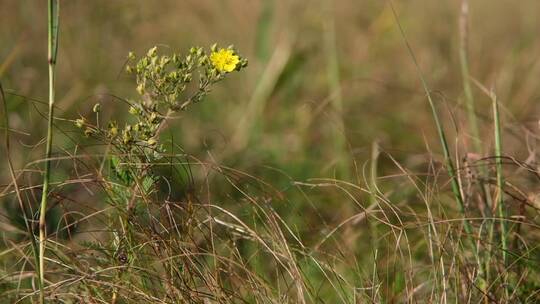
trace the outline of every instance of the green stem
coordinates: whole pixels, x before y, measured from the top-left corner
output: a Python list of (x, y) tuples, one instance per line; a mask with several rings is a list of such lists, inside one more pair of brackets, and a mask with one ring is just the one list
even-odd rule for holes
[[(468, 50), (468, 24), (469, 0), (463, 0), (461, 4), (461, 12), (459, 22), (460, 39), (459, 54), (462, 79), (469, 126), (469, 130), (471, 134), (474, 151), (483, 156), (483, 150), (475, 107), (475, 101), (473, 96), (469, 69)], [(481, 164), (479, 168), (482, 177), (479, 181), (479, 186), (483, 200), (487, 207), (487, 217), (492, 217), (490, 210), (492, 203), (488, 185), (483, 181), (488, 180), (489, 171), (485, 164)], [(484, 254), (485, 258), (485, 279), (489, 282), (489, 262), (491, 259), (491, 249), (487, 249)], [(494, 221), (491, 221), (488, 229), (489, 233), (488, 236), (489, 240), (488, 244), (491, 244)]]
[[(500, 118), (497, 98), (493, 93), (492, 98), (494, 121), (495, 150), (497, 185), (497, 203), (498, 215), (500, 219), (501, 239), (502, 255), (503, 263), (506, 268), (507, 262), (507, 229), (505, 220), (506, 214), (504, 208), (504, 190), (503, 192), (504, 179), (502, 169), (502, 140)], [(504, 281), (506, 295), (508, 296), (508, 289)], [(505, 280), (506, 282), (506, 274), (505, 276)]]
[(481, 273), (483, 272), (483, 265), (481, 264), (476, 244), (473, 239), (473, 234), (472, 227), (466, 217), (463, 195), (462, 196), (457, 174), (450, 152), (449, 147), (443, 127), (440, 121), (439, 116), (427, 84), (411, 46), (406, 38), (405, 33), (399, 21), (398, 16), (391, 1), (390, 2), (390, 6), (404, 42), (416, 68), (423, 88), (426, 94), (428, 101), (436, 127), (443, 151), (446, 168), (451, 180), (452, 191), (457, 203), (459, 211), (463, 217), (463, 223), (469, 245), (472, 249)]
[(329, 95), (332, 100), (336, 114), (337, 124), (337, 131), (334, 135), (334, 146), (336, 150), (338, 159), (337, 166), (337, 174), (341, 179), (348, 180), (352, 177), (350, 158), (348, 151), (347, 137), (345, 130), (344, 107), (342, 95), (342, 88), (340, 82), (340, 76), (339, 65), (336, 42), (335, 24), (333, 2), (325, 1), (325, 8), (326, 12), (324, 28), (324, 41), (327, 60), (327, 65), (326, 67)]
[(48, 122), (46, 148), (45, 159), (45, 170), (43, 180), (43, 185), (40, 208), (39, 225), (39, 277), (40, 299), (40, 303), (45, 303), (45, 295), (44, 291), (45, 279), (44, 281), (45, 267), (44, 263), (46, 244), (46, 215), (50, 178), (50, 162), (53, 138), (53, 120), (54, 114), (55, 92), (54, 83), (55, 85), (55, 74), (54, 70), (56, 58), (57, 28), (58, 17), (54, 14), (57, 13), (57, 7), (55, 12), (56, 1), (52, 0), (48, 0), (48, 61), (49, 83), (49, 101)]
[(460, 49), (459, 47), (460, 64), (464, 91), (470, 131), (473, 138), (473, 145), (477, 153), (482, 153), (482, 149), (480, 136), (477, 118), (475, 110), (475, 104), (470, 81), (469, 67), (467, 51), (467, 38), (468, 28), (467, 24), (468, 12), (468, 1), (464, 0), (462, 3), (462, 10), (460, 20)]

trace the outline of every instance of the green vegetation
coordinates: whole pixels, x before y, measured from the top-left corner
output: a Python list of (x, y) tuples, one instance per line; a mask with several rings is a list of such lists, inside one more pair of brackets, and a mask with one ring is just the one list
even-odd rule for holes
[(367, 1), (360, 6), (356, 1), (169, 1), (153, 2), (48, 0), (47, 7), (9, 0), (3, 3), (0, 57), (0, 96), (2, 104), (2, 158), (0, 174), (0, 303), (540, 303), (540, 194), (538, 104), (540, 66), (537, 62), (540, 3), (530, 0), (513, 3), (502, 1)]

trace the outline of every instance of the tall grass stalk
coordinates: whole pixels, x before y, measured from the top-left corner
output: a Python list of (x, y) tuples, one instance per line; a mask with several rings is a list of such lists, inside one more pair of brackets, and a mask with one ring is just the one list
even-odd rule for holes
[(475, 101), (472, 92), (469, 69), (468, 52), (467, 53), (468, 45), (468, 13), (469, 9), (468, 0), (463, 0), (461, 6), (461, 12), (459, 24), (460, 31), (460, 41), (459, 54), (461, 71), (468, 119), (469, 127), (473, 140), (473, 144), (474, 148), (477, 153), (482, 153), (482, 149), (480, 135), (477, 118), (475, 110)]
[(481, 273), (483, 273), (483, 266), (480, 261), (479, 255), (476, 244), (473, 239), (473, 234), (472, 227), (466, 217), (465, 211), (464, 200), (460, 187), (457, 173), (450, 152), (449, 147), (443, 127), (426, 81), (421, 70), (415, 55), (407, 39), (403, 28), (402, 27), (392, 1), (388, 1), (401, 35), (419, 76), (423, 89), (427, 97), (428, 101), (436, 127), (443, 151), (445, 165), (451, 180), (452, 191), (456, 200), (460, 212), (463, 217), (463, 223), (469, 245), (472, 249)]
[[(471, 79), (469, 70), (468, 47), (468, 40), (469, 28), (468, 24), (469, 8), (469, 0), (462, 0), (461, 5), (461, 9), (459, 21), (459, 30), (460, 36), (459, 55), (465, 101), (467, 111), (468, 125), (470, 134), (472, 138), (473, 148), (475, 152), (481, 155), (484, 153), (481, 140), (475, 106), (475, 100), (472, 92)], [(487, 207), (486, 209), (486, 216), (492, 218), (493, 216), (490, 208), (493, 206), (489, 186), (485, 181), (489, 179), (489, 172), (486, 164), (480, 164), (479, 169), (482, 179), (478, 180), (482, 198)], [(491, 248), (485, 251), (485, 279), (489, 282), (490, 277), (489, 265), (491, 258)], [(494, 221), (491, 221), (488, 228), (489, 233), (488, 237), (489, 239), (488, 244), (492, 244), (493, 235)]]
[(327, 63), (326, 67), (328, 87), (330, 92), (329, 96), (332, 99), (336, 115), (337, 127), (338, 130), (334, 136), (334, 145), (338, 159), (337, 166), (336, 166), (338, 175), (341, 179), (350, 180), (352, 175), (351, 171), (350, 156), (348, 152), (348, 148), (345, 129), (344, 112), (344, 108), (342, 94), (342, 90), (340, 78), (339, 63), (336, 42), (336, 35), (334, 11), (334, 7), (333, 2), (325, 1), (325, 6), (324, 41)]
[(43, 184), (40, 208), (39, 225), (39, 277), (40, 299), (40, 303), (45, 303), (44, 286), (45, 282), (44, 277), (45, 270), (44, 261), (46, 242), (46, 214), (50, 177), (50, 162), (53, 138), (53, 125), (55, 94), (55, 69), (58, 38), (58, 0), (48, 0), (48, 61), (49, 83), (49, 101), (48, 122), (45, 161), (45, 170), (43, 180)]
[[(501, 231), (500, 232), (503, 265), (506, 267), (507, 263), (507, 230), (505, 218), (506, 214), (504, 206), (504, 193), (503, 189), (504, 183), (504, 178), (502, 168), (502, 139), (500, 119), (497, 96), (492, 92), (491, 96), (493, 111), (494, 124), (495, 152), (496, 165), (497, 201), (497, 210), (499, 218)], [(508, 296), (508, 286), (504, 281), (506, 295)], [(506, 282), (506, 275), (504, 275), (504, 279)]]

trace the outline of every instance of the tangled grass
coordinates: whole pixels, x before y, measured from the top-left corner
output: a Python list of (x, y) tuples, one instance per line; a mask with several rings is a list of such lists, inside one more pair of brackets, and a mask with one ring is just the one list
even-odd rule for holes
[[(138, 58), (131, 52), (125, 67), (134, 80), (135, 99), (108, 94), (98, 95), (98, 104), (84, 103), (84, 116), (56, 115), (54, 72), (50, 76), (49, 116), (43, 114), (39, 101), (0, 87), (4, 118), (5, 180), (0, 187), (2, 240), (0, 255), (0, 303), (471, 303), (540, 303), (540, 240), (539, 203), (538, 128), (526, 123), (509, 123), (508, 111), (496, 92), (471, 76), (468, 47), (468, 1), (462, 1), (459, 16), (459, 64), (464, 101), (464, 113), (446, 107), (445, 95), (434, 92), (392, 1), (383, 17), (392, 19), (423, 89), (422, 101), (429, 105), (433, 138), (426, 138), (424, 152), (402, 158), (378, 141), (371, 142), (359, 159), (349, 143), (335, 133), (324, 143), (338, 150), (335, 162), (316, 161), (311, 167), (330, 167), (332, 174), (297, 178), (304, 164), (256, 165), (247, 170), (237, 168), (227, 154), (243, 159), (242, 145), (258, 151), (254, 139), (260, 130), (254, 120), (277, 83), (294, 80), (279, 73), (296, 67), (288, 43), (278, 45), (250, 100), (245, 115), (233, 123), (239, 127), (220, 156), (210, 147), (202, 153), (190, 152), (176, 128), (216, 87), (236, 80), (233, 72), (246, 72), (247, 62), (233, 47), (190, 48), (186, 53), (154, 47)], [(49, 121), (49, 136), (35, 145), (20, 145), (20, 136), (30, 135), (12, 127), (10, 103), (21, 97), (41, 116)], [(335, 103), (331, 111), (341, 129), (347, 125), (337, 59), (336, 38), (332, 20), (326, 20), (324, 42), (329, 57), (327, 68), (328, 86), (340, 93), (329, 98)], [(58, 29), (56, 1), (49, 1), (49, 57), (56, 52)], [(13, 159), (38, 147), (47, 141), (46, 157), (18, 165)], [(479, 99), (489, 100), (489, 109), (483, 116), (478, 113)], [(265, 36), (266, 17), (260, 20), (260, 35)], [(65, 141), (55, 145), (51, 133), (62, 137)], [(325, 101), (312, 110), (319, 114), (327, 105)], [(517, 144), (526, 147), (518, 153), (512, 152)], [(305, 156), (319, 152), (314, 148), (305, 150)], [(289, 144), (283, 136), (277, 146)], [(194, 125), (182, 132), (197, 132)], [(48, 60), (53, 71), (55, 60)]]

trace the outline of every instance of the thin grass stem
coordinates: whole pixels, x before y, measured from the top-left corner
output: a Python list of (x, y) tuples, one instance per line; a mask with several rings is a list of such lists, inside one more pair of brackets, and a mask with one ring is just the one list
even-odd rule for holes
[(334, 142), (333, 146), (335, 147), (338, 160), (336, 168), (338, 175), (341, 179), (348, 180), (352, 177), (350, 158), (348, 151), (347, 139), (345, 129), (344, 106), (340, 76), (339, 62), (336, 41), (336, 37), (335, 20), (333, 2), (325, 1), (325, 11), (324, 38), (323, 36), (327, 62), (326, 66), (327, 80), (329, 91), (335, 109), (337, 122), (337, 131), (334, 135)]
[[(507, 266), (507, 253), (508, 249), (507, 244), (507, 233), (506, 220), (505, 222), (506, 215), (504, 203), (504, 193), (503, 188), (504, 184), (504, 180), (502, 164), (502, 139), (500, 119), (497, 96), (492, 93), (491, 96), (493, 109), (494, 125), (495, 150), (496, 164), (497, 201), (497, 211), (500, 218), (501, 240), (502, 255), (503, 265)], [(509, 291), (506, 282), (506, 275), (504, 275), (504, 282), (506, 295), (508, 298)]]
[(417, 71), (424, 91), (425, 91), (435, 124), (440, 142), (443, 150), (445, 165), (451, 180), (452, 191), (456, 200), (459, 211), (463, 217), (463, 223), (469, 245), (472, 249), (480, 271), (482, 273), (483, 266), (480, 260), (476, 244), (473, 239), (472, 227), (466, 217), (463, 195), (461, 191), (457, 174), (450, 152), (448, 142), (434, 102), (427, 84), (411, 46), (406, 38), (406, 36), (394, 7), (392, 1), (389, 1), (390, 6), (398, 27), (407, 49)]
[(460, 44), (459, 51), (460, 63), (464, 92), (469, 125), (469, 129), (473, 139), (473, 144), (474, 148), (477, 153), (482, 153), (482, 145), (475, 107), (475, 102), (470, 81), (469, 64), (467, 48), (468, 48), (468, 13), (469, 9), (468, 0), (463, 0), (461, 5), (460, 26)]
[[(459, 51), (460, 65), (467, 112), (468, 124), (470, 134), (472, 138), (473, 149), (477, 154), (484, 155), (481, 138), (475, 106), (475, 100), (472, 91), (468, 54), (468, 40), (469, 28), (468, 24), (469, 8), (469, 0), (462, 0), (461, 5), (461, 11), (459, 21), (459, 26), (460, 40)], [(491, 208), (493, 204), (489, 190), (489, 186), (484, 182), (490, 178), (487, 165), (483, 164), (478, 168), (482, 178), (479, 181), (479, 187), (481, 192), (481, 196), (486, 206), (486, 217), (492, 217)], [(485, 273), (484, 274), (487, 282), (490, 278), (489, 264), (491, 259), (491, 248), (487, 249), (484, 254)], [(488, 244), (492, 244), (492, 241), (494, 221), (491, 221), (488, 230), (488, 236), (489, 240)]]
[(38, 246), (34, 235), (34, 231), (32, 226), (27, 219), (31, 217), (30, 216), (31, 212), (28, 211), (24, 203), (13, 165), (11, 158), (10, 150), (10, 128), (8, 111), (7, 102), (4, 92), (2, 84), (0, 82), (0, 98), (2, 99), (4, 119), (5, 125), (5, 137), (4, 139), (5, 143), (6, 157), (10, 174), (17, 199), (22, 212), (26, 229), (31, 242), (31, 245), (35, 260), (36, 278), (38, 282), (39, 287), (41, 288), (41, 282), (39, 274), (39, 259)]
[(45, 271), (45, 264), (44, 266), (46, 243), (46, 214), (50, 179), (51, 155), (53, 139), (53, 124), (55, 97), (55, 72), (56, 56), (58, 33), (58, 0), (48, 0), (48, 62), (49, 84), (49, 102), (48, 119), (45, 161), (45, 170), (44, 175), (39, 217), (39, 276), (40, 298), (40, 303), (45, 303), (45, 295), (44, 288), (45, 281), (44, 277)]

